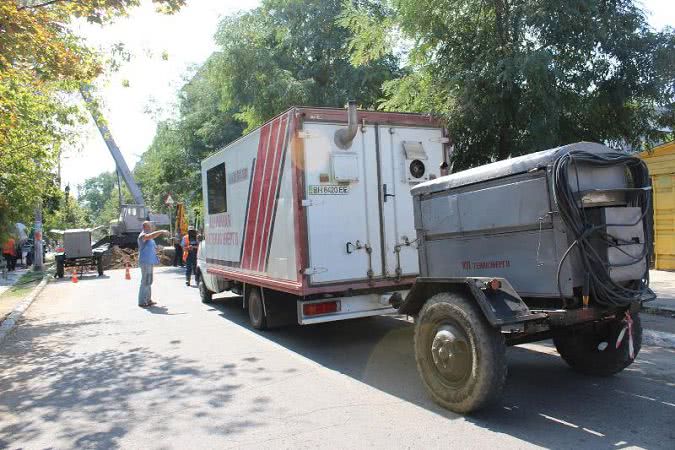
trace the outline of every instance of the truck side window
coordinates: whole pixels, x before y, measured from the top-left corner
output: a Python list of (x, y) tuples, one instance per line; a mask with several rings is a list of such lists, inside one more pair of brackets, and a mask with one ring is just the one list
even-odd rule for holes
[(206, 171), (207, 173), (207, 184), (208, 206), (208, 214), (215, 214), (222, 213), (227, 211), (226, 188), (226, 181), (225, 164), (222, 163)]

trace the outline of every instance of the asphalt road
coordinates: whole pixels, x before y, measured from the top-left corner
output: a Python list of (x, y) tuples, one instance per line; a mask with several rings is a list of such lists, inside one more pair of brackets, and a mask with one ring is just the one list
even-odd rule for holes
[(382, 317), (257, 333), (249, 327), (239, 298), (222, 300), (212, 305), (200, 304), (197, 289), (184, 286), (180, 272), (161, 268), (155, 276), (154, 297), (163, 306), (147, 310), (136, 307), (138, 272), (127, 282), (122, 271), (108, 271), (103, 279), (85, 275), (76, 285), (64, 280), (50, 283), (0, 350), (0, 447), (17, 448), (320, 448), (594, 448), (675, 448), (675, 351), (657, 347), (644, 347), (637, 362), (622, 374), (608, 379), (591, 378), (572, 373), (547, 343), (508, 349), (509, 375), (502, 404), (466, 418), (441, 409), (428, 399), (416, 372), (412, 347), (412, 326), (404, 320)]

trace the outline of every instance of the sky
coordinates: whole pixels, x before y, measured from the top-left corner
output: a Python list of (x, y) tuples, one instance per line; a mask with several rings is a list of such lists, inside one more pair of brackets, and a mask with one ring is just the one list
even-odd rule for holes
[[(113, 136), (131, 169), (151, 143), (155, 132), (157, 121), (175, 114), (177, 92), (193, 72), (194, 67), (204, 62), (216, 48), (213, 38), (221, 18), (239, 11), (257, 7), (258, 0), (188, 0), (186, 7), (176, 14), (168, 16), (156, 13), (151, 3), (146, 0), (142, 6), (132, 11), (128, 17), (118, 19), (112, 24), (103, 26), (81, 23), (76, 25), (76, 32), (95, 48), (108, 49), (120, 41), (132, 55), (131, 60), (123, 65), (119, 71), (97, 81), (97, 93), (105, 105), (103, 112)], [(77, 144), (63, 150), (61, 164), (62, 186), (69, 184), (73, 190), (87, 178), (95, 176), (105, 171), (115, 171), (115, 164), (94, 124), (91, 120), (83, 129), (81, 138)], [(161, 56), (164, 52), (169, 56), (165, 61)], [(78, 95), (73, 101), (81, 101)], [(128, 80), (128, 87), (123, 86)]]
[[(108, 121), (111, 132), (131, 170), (152, 141), (158, 120), (172, 117), (176, 111), (177, 92), (194, 71), (194, 67), (204, 62), (216, 48), (213, 38), (221, 18), (239, 11), (257, 7), (259, 0), (187, 0), (187, 6), (174, 15), (168, 16), (156, 13), (150, 2), (146, 0), (142, 6), (132, 11), (129, 17), (118, 19), (112, 24), (102, 26), (79, 23), (76, 30), (92, 46), (107, 50), (120, 41), (133, 56), (120, 70), (97, 83), (98, 94), (105, 104), (104, 114)], [(86, 179), (107, 171), (115, 171), (115, 164), (94, 124), (90, 122), (84, 129), (79, 143), (64, 150), (61, 163), (62, 186), (69, 184), (73, 190)], [(675, 27), (675, 0), (642, 0), (652, 26), (659, 31), (665, 26)], [(162, 56), (165, 51), (168, 57), (165, 61)], [(128, 87), (123, 86), (128, 80)]]

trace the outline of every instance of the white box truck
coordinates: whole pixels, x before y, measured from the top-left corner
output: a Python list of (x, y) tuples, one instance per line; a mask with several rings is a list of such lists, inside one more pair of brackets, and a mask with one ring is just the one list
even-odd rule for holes
[(439, 123), (428, 115), (359, 111), (351, 101), (347, 109), (293, 107), (201, 162), (204, 205), (204, 238), (198, 254), (198, 272), (202, 301), (210, 302), (213, 294), (229, 290), (242, 295), (253, 327), (260, 328), (291, 323), (307, 324), (392, 313), (396, 311), (390, 304), (391, 295), (404, 297), (419, 272), (411, 186), (440, 176), (440, 166), (447, 158), (448, 139)]
[(352, 104), (348, 113), (334, 109), (293, 108), (202, 162), (206, 238), (198, 253), (202, 301), (211, 302), (213, 292), (232, 290), (242, 295), (254, 328), (290, 323), (306, 324), (398, 312), (415, 317), (415, 359), (424, 385), (436, 403), (459, 413), (475, 411), (498, 399), (506, 378), (506, 346), (552, 338), (563, 359), (578, 372), (609, 377), (631, 365), (641, 348), (642, 332), (639, 314), (641, 304), (656, 297), (648, 287), (652, 243), (651, 182), (644, 160), (597, 144), (582, 142), (501, 161), (438, 178), (448, 142), (441, 127), (427, 116), (357, 111)]

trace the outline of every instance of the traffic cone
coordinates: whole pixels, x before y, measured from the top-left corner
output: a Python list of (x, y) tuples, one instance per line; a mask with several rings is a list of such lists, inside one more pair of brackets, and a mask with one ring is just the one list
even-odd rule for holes
[(78, 281), (77, 273), (75, 268), (73, 268), (71, 274), (71, 282), (75, 283), (79, 282)]
[(131, 280), (130, 269), (128, 261), (126, 264), (125, 277), (126, 280)]

